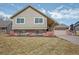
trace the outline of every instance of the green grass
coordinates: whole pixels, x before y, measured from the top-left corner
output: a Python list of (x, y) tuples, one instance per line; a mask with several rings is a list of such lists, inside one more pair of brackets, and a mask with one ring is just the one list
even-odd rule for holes
[(2, 55), (6, 54), (7, 55), (16, 55), (14, 54), (19, 55), (17, 54), (22, 55), (26, 55), (24, 54), (28, 55), (30, 54), (33, 55), (55, 55), (53, 54), (57, 55), (70, 54), (79, 54), (79, 46), (71, 43), (62, 39), (61, 39), (54, 37), (9, 37), (2, 35), (0, 35), (0, 54)]

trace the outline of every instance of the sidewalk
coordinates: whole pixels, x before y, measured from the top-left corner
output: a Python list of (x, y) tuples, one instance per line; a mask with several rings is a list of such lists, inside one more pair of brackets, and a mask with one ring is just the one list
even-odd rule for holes
[(70, 41), (72, 43), (79, 45), (79, 37), (77, 36), (67, 35), (65, 31), (63, 30), (56, 30), (54, 31), (56, 36), (63, 39)]

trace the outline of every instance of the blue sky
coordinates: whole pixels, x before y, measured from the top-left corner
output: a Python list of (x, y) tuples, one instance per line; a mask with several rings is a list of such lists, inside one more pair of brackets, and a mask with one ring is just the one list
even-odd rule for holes
[(0, 14), (2, 14), (2, 15), (10, 17), (12, 15), (17, 11), (23, 8), (29, 6), (27, 5), (32, 5), (33, 6), (44, 13), (45, 14), (46, 14), (57, 21), (57, 22), (67, 24), (65, 25), (69, 25), (78, 21), (79, 21), (79, 4), (77, 3), (68, 3), (70, 4), (66, 3), (32, 3), (34, 4), (30, 3), (31, 4), (24, 3), (26, 4), (22, 3), (16, 3), (18, 4), (13, 3), (15, 4), (11, 3), (6, 4), (8, 3), (4, 4), (6, 3), (2, 4), (4, 3), (1, 4), (0, 2)]

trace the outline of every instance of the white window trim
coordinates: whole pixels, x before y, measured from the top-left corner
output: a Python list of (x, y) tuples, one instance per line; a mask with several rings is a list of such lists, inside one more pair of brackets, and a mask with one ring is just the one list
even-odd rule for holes
[[(44, 24), (44, 18), (42, 17), (34, 17), (34, 24)], [(42, 18), (43, 20), (43, 22), (41, 23), (35, 23), (35, 18)]]
[[(16, 20), (16, 24), (25, 24), (25, 17), (17, 17)], [(17, 23), (17, 18), (23, 18), (24, 19), (24, 23)]]

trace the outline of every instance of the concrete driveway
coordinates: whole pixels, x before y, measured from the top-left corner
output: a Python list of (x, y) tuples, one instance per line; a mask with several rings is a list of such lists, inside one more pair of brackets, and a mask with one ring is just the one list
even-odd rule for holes
[(54, 30), (56, 36), (63, 39), (70, 41), (72, 43), (79, 45), (79, 37), (77, 36), (70, 35), (66, 34), (66, 31), (64, 30)]

